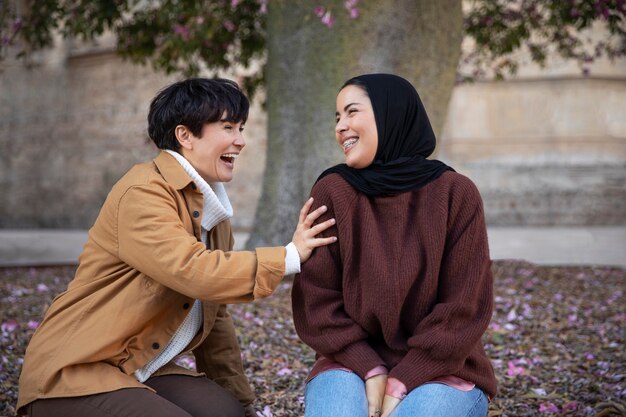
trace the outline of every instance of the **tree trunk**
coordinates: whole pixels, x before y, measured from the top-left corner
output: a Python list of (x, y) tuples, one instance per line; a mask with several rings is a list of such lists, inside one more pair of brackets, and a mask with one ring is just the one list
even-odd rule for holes
[(335, 97), (343, 82), (355, 75), (377, 72), (393, 73), (404, 77), (413, 83), (420, 94), (436, 133), (441, 131), (454, 82), (462, 38), (462, 19), (461, 0), (389, 0), (359, 3), (360, 17), (352, 20), (339, 1), (331, 12), (338, 20), (333, 28), (326, 28), (312, 12), (318, 0), (303, 0), (296, 2), (278, 0), (270, 3), (268, 19), (268, 60), (266, 69), (268, 125), (268, 151), (261, 198), (256, 214), (254, 228), (246, 247), (286, 244), (290, 241), (301, 205), (305, 201), (316, 178), (325, 168), (342, 161), (342, 154), (334, 138)]

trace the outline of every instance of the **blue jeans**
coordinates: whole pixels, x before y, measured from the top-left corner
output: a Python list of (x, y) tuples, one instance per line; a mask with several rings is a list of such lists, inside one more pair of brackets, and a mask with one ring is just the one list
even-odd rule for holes
[[(320, 373), (305, 386), (305, 417), (368, 417), (368, 406), (365, 391), (365, 384), (357, 374), (339, 370), (332, 370)], [(418, 387), (411, 391), (392, 413), (390, 417), (486, 417), (488, 410), (488, 401), (486, 396), (478, 387), (466, 392), (438, 383), (429, 383)]]

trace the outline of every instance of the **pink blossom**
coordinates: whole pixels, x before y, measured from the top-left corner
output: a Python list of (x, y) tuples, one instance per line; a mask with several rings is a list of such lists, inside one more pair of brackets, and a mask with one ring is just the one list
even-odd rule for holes
[(323, 24), (329, 28), (331, 28), (333, 27), (335, 23), (335, 19), (332, 15), (330, 11), (327, 11), (321, 19), (322, 24)]
[(345, 0), (344, 3), (345, 8), (347, 9), (351, 18), (354, 19), (358, 17), (359, 15), (359, 11), (357, 7), (356, 7), (358, 3), (358, 0)]
[(233, 8), (233, 9), (237, 7), (241, 0), (231, 0), (231, 8)]
[(174, 26), (174, 32), (178, 35), (184, 40), (188, 40), (190, 36), (190, 33), (189, 28), (185, 27), (187, 26), (179, 25), (178, 24)]
[(314, 13), (317, 17), (321, 18), (323, 17), (325, 13), (325, 9), (323, 6), (319, 5), (314, 8)]
[(17, 329), (18, 325), (18, 323), (14, 320), (9, 320), (5, 322), (0, 326), (0, 330), (5, 333), (9, 333), (12, 332)]
[(27, 324), (28, 328), (32, 329), (33, 330), (38, 328), (39, 326), (39, 322), (34, 320), (29, 320)]
[(47, 285), (43, 283), (39, 283), (36, 288), (38, 292), (45, 292), (49, 291), (49, 289)]
[(236, 26), (233, 22), (229, 20), (225, 20), (223, 23), (224, 28), (229, 32), (233, 32), (236, 30)]
[(557, 406), (550, 402), (546, 402), (548, 403), (541, 403), (539, 407), (539, 411), (542, 412), (559, 412), (560, 410)]
[(22, 19), (19, 17), (15, 19), (12, 25), (12, 28), (13, 32), (17, 32), (22, 26)]
[(260, 4), (259, 13), (262, 14), (266, 14), (267, 12), (267, 6), (268, 0), (258, 0)]

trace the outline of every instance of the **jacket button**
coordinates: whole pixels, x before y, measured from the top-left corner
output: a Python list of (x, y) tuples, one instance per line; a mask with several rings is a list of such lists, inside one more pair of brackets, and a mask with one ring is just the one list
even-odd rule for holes
[(160, 348), (160, 344), (156, 342), (155, 341), (152, 345), (152, 347), (154, 350), (158, 350)]
[(199, 217), (200, 213), (197, 211), (193, 211), (193, 213), (192, 213), (194, 218), (195, 218)]
[(187, 310), (190, 306), (190, 304), (188, 303), (184, 303), (183, 308), (185, 310)]
[(195, 190), (196, 190), (197, 187), (195, 183), (192, 183), (191, 186), (192, 189)]

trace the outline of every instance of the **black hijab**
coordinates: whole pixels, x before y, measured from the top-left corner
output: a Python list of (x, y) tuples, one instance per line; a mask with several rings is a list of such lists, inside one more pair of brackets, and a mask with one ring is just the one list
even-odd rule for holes
[(344, 164), (333, 166), (322, 173), (317, 181), (331, 173), (338, 173), (356, 189), (369, 196), (393, 195), (418, 189), (441, 176), (445, 171), (454, 169), (439, 161), (426, 159), (435, 149), (436, 139), (423, 105), (416, 90), (406, 79), (390, 74), (369, 74), (355, 77), (347, 81), (342, 88), (352, 84), (365, 89), (371, 101), (378, 131), (378, 148), (373, 162), (368, 167), (361, 169), (352, 168)]

